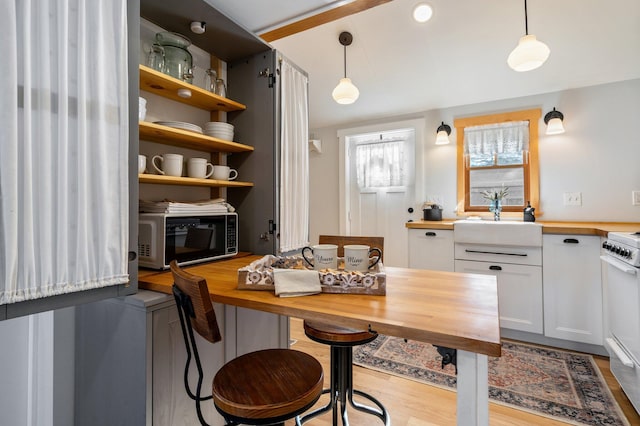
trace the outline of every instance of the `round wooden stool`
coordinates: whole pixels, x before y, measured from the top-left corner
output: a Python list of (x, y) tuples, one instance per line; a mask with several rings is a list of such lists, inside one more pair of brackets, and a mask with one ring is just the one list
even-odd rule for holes
[[(338, 421), (338, 410), (340, 410), (343, 425), (348, 426), (347, 401), (354, 409), (377, 416), (386, 426), (390, 426), (390, 418), (388, 412), (380, 402), (373, 396), (353, 388), (352, 347), (368, 343), (377, 338), (378, 334), (372, 331), (354, 329), (310, 321), (304, 321), (305, 334), (312, 340), (323, 344), (330, 345), (331, 355), (330, 363), (331, 367), (330, 388), (322, 390), (322, 394), (330, 393), (330, 402), (325, 406), (317, 409), (301, 417), (296, 417), (296, 424), (300, 426), (309, 420), (331, 410), (333, 414), (333, 425), (336, 426)], [(377, 408), (361, 404), (352, 399), (355, 394), (372, 402)]]

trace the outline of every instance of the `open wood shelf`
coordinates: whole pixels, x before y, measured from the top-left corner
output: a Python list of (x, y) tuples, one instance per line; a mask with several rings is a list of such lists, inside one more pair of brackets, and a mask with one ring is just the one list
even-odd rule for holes
[[(152, 69), (143, 65), (139, 65), (140, 71), (140, 90), (144, 90), (169, 99), (209, 111), (236, 111), (245, 110), (246, 106), (238, 102), (217, 95), (192, 84), (187, 83), (158, 71)], [(178, 95), (178, 89), (189, 89), (191, 92), (191, 98), (183, 98)]]
[(216, 187), (251, 187), (255, 185), (251, 182), (229, 181), (225, 181), (209, 179), (204, 179), (185, 177), (179, 177), (162, 175), (146, 174), (139, 174), (139, 183), (172, 185), (193, 186)]
[(139, 121), (139, 134), (140, 140), (146, 140), (169, 145), (184, 147), (197, 150), (211, 152), (242, 152), (253, 151), (254, 147), (242, 144), (236, 142), (219, 139), (194, 132), (170, 127), (144, 121)]

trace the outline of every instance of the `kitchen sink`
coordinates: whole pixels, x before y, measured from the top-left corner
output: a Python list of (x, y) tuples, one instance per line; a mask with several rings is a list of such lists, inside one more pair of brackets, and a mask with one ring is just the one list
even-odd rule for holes
[(517, 246), (538, 247), (542, 247), (542, 225), (534, 222), (504, 221), (464, 220), (459, 220), (454, 222), (454, 242), (459, 243), (507, 246)]

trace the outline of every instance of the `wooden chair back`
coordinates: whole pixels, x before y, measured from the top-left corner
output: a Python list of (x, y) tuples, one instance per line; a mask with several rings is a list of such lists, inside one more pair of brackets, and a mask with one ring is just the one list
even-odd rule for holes
[(377, 248), (381, 251), (382, 255), (380, 260), (383, 261), (384, 251), (384, 237), (354, 236), (319, 235), (319, 244), (334, 244), (338, 246), (338, 257), (344, 257), (344, 245), (353, 245), (351, 244), (367, 245), (371, 248)]
[(185, 311), (190, 320), (192, 326), (200, 335), (211, 343), (215, 343), (222, 340), (212, 302), (210, 298), (207, 286), (206, 279), (189, 273), (180, 268), (174, 259), (170, 264), (171, 271), (173, 276), (175, 285), (185, 294), (190, 298), (190, 306), (185, 307)]

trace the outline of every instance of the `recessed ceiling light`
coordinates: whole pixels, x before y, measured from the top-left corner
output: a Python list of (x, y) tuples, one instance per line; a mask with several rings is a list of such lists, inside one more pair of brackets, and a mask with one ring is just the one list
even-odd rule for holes
[(431, 6), (425, 3), (421, 3), (416, 6), (413, 11), (413, 17), (417, 22), (422, 23), (427, 22), (433, 16), (433, 11)]

